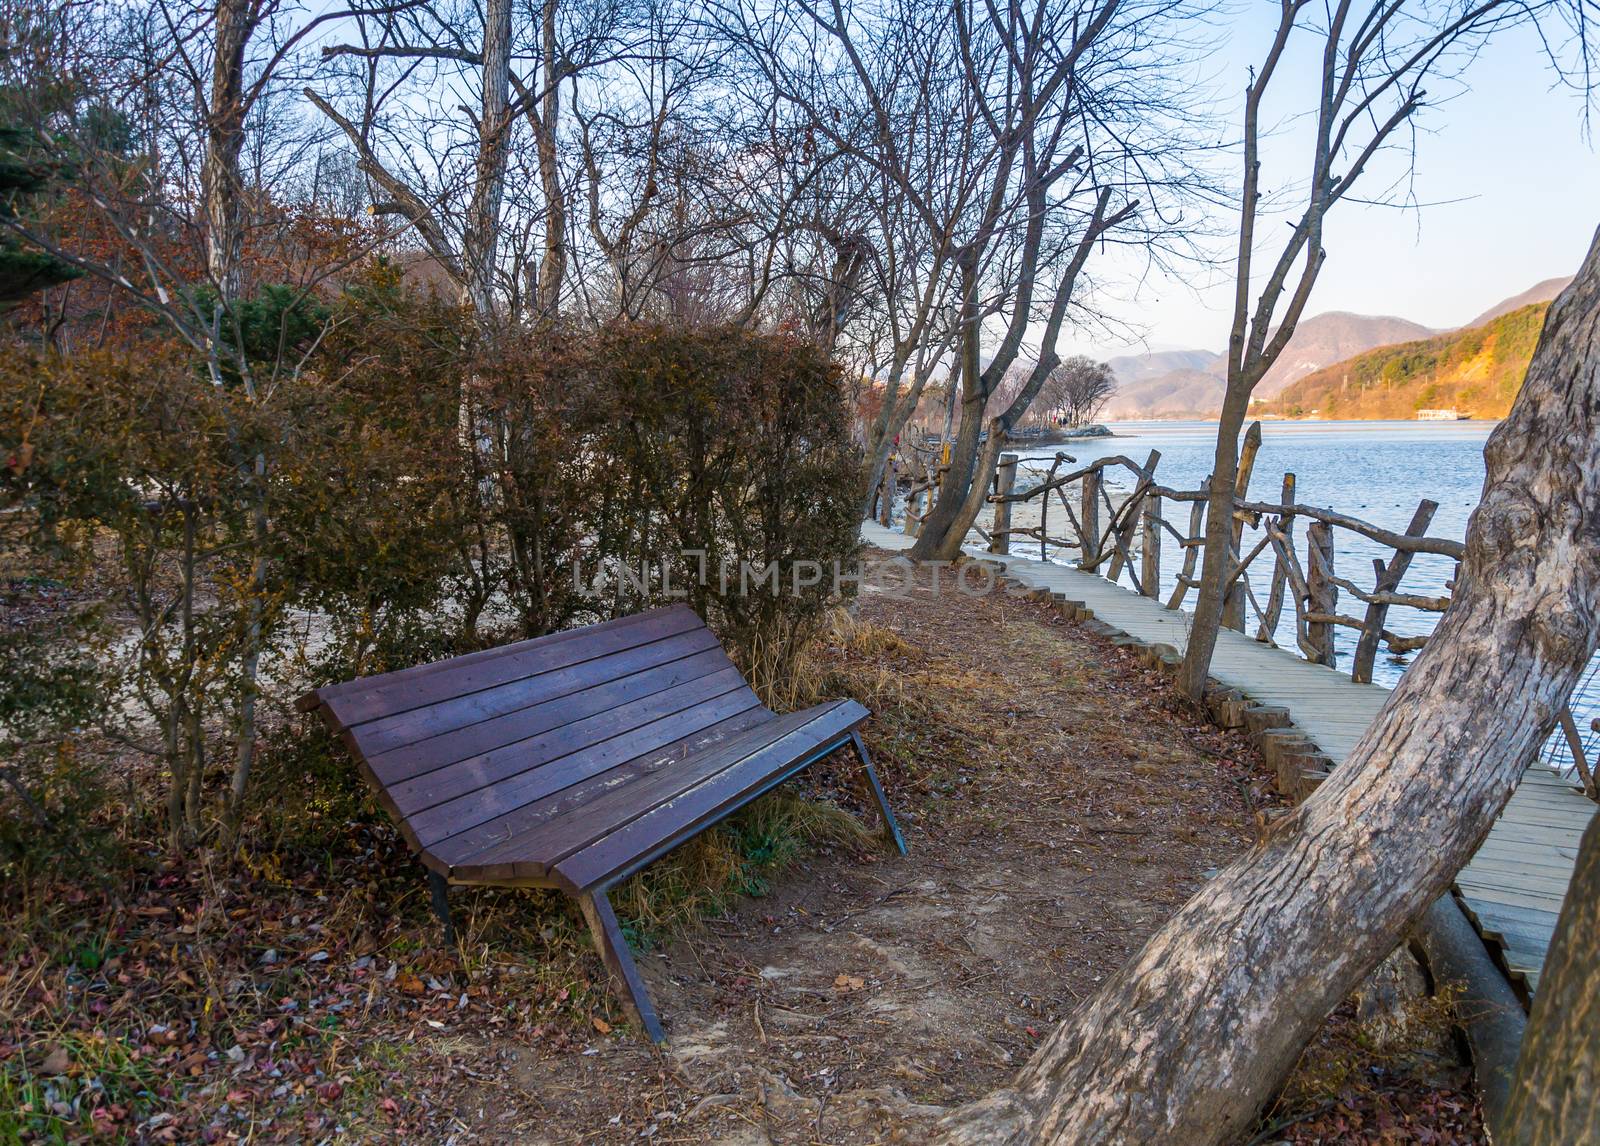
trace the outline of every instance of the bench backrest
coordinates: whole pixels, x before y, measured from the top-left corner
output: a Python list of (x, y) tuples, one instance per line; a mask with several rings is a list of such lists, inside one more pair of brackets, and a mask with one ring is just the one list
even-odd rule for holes
[(680, 605), (320, 689), (300, 702), (305, 711), (320, 706), (326, 721), (346, 742), (413, 844), (423, 849), (644, 756), (666, 752), (709, 734), (771, 718), (704, 622), (689, 607)]

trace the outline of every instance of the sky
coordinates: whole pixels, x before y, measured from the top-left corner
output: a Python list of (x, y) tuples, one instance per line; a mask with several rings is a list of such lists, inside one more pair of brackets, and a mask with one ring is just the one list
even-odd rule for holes
[[(1415, 209), (1344, 201), (1330, 214), (1324, 246), (1329, 255), (1306, 314), (1340, 310), (1368, 314), (1392, 314), (1439, 329), (1460, 326), (1498, 301), (1546, 279), (1575, 272), (1600, 222), (1600, 154), (1585, 132), (1582, 101), (1570, 89), (1559, 89), (1531, 28), (1501, 33), (1464, 74), (1465, 88), (1430, 82), (1430, 95), (1451, 97), (1421, 112), (1414, 175)], [(1099, 332), (1082, 332), (1073, 340), (1072, 351), (1100, 356), (1177, 348), (1223, 349), (1231, 304), (1230, 267), (1144, 277), (1132, 300), (1133, 263), (1124, 268), (1104, 268), (1100, 308), (1143, 333), (1131, 342)], [(1305, 35), (1273, 83), (1266, 121), (1277, 126), (1262, 148), (1263, 184), (1269, 188), (1302, 179), (1308, 164), (1307, 123), (1295, 114), (1315, 104), (1314, 37)], [(1242, 92), (1250, 63), (1264, 55), (1279, 6), (1271, 0), (1245, 0), (1235, 12), (1219, 18), (1217, 49), (1204, 66), (1214, 82), (1225, 91)], [(1403, 177), (1408, 160), (1394, 154), (1363, 176), (1354, 194), (1378, 195)], [(1240, 99), (1224, 95), (1237, 138)], [(1284, 231), (1279, 223), (1260, 231)]]

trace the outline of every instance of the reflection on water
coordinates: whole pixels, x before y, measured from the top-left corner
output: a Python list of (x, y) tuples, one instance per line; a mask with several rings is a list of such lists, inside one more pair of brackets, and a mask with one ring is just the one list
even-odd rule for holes
[[(1479, 422), (1266, 422), (1250, 488), (1251, 501), (1277, 502), (1284, 473), (1295, 474), (1297, 503), (1333, 509), (1395, 532), (1404, 532), (1421, 498), (1439, 503), (1428, 534), (1461, 541), (1484, 481), (1483, 446), (1494, 424)], [(1122, 454), (1141, 465), (1152, 449), (1162, 452), (1156, 473), (1159, 483), (1173, 489), (1197, 489), (1212, 469), (1216, 425), (1203, 422), (1128, 422), (1111, 424), (1115, 437), (1075, 441), (1062, 446), (1016, 449), (1026, 470), (1017, 477), (1019, 490), (1038, 478), (1026, 469), (1047, 469), (1058, 450), (1072, 456), (1078, 465), (1064, 464), (1061, 473), (1103, 457)], [(1373, 584), (1373, 560), (1388, 561), (1394, 551), (1343, 528), (1334, 531), (1336, 573), (1367, 590)], [(1447, 596), (1455, 562), (1437, 555), (1417, 554), (1402, 584), (1401, 591), (1433, 596)], [(1439, 615), (1396, 606), (1388, 614), (1387, 627), (1400, 635), (1431, 633)], [(1580, 727), (1587, 732), (1590, 719), (1600, 714), (1600, 691), (1593, 671), (1572, 705)], [(1183, 559), (1177, 540), (1163, 532), (1162, 597), (1170, 595)], [(1373, 672), (1376, 682), (1393, 686), (1411, 658), (1380, 653)], [(1253, 565), (1256, 597), (1264, 606), (1271, 570), (1270, 550)], [(1347, 672), (1358, 631), (1340, 626), (1336, 631), (1340, 668)], [(1132, 491), (1132, 474), (1119, 467), (1105, 471), (1112, 496)], [(1286, 606), (1275, 637), (1284, 648), (1295, 649), (1293, 610)], [(1058, 503), (1052, 508), (1050, 534), (1059, 537), (1073, 536)], [(1181, 532), (1187, 532), (1187, 506), (1166, 505), (1163, 514)], [(1339, 612), (1361, 616), (1366, 606), (1343, 593)], [(1037, 555), (1037, 546), (1029, 539), (1018, 537), (1015, 552)], [(1304, 522), (1297, 528), (1297, 546), (1304, 564)], [(1248, 552), (1259, 534), (1247, 529), (1242, 551)], [(1075, 551), (1051, 552), (1052, 559), (1070, 561)], [(1247, 630), (1253, 633), (1259, 623), (1248, 610)], [(1077, 488), (1067, 491), (1076, 510)]]

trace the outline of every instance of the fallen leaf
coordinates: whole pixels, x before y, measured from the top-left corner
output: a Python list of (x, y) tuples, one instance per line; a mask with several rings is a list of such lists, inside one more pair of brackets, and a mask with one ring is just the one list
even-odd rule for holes
[(601, 1018), (593, 1015), (592, 1020), (593, 1025), (598, 1032), (602, 1034), (610, 1034), (613, 1026)]
[(420, 996), (426, 992), (426, 986), (422, 979), (415, 975), (408, 973), (401, 973), (396, 980), (396, 984), (403, 993), (412, 996)]
[(61, 1075), (67, 1073), (71, 1065), (71, 1058), (65, 1047), (57, 1046), (48, 1053), (41, 1064), (41, 1072), (47, 1075)]
[(851, 992), (863, 989), (865, 985), (865, 981), (862, 977), (841, 973), (833, 980), (835, 989), (844, 992)]

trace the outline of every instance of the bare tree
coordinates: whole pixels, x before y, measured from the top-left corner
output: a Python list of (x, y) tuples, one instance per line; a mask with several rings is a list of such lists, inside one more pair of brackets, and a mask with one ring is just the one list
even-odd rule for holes
[[(1029, 12), (956, 9), (963, 76), (994, 159), (955, 252), (960, 327), (957, 366), (961, 389), (961, 421), (939, 493), (910, 554), (917, 559), (953, 559), (982, 506), (1005, 439), (1058, 362), (1057, 343), (1085, 265), (1093, 251), (1118, 228), (1140, 226), (1140, 196), (1164, 197), (1184, 139), (1181, 130), (1146, 144), (1156, 125), (1169, 132), (1157, 65), (1172, 62), (1160, 52), (1129, 52), (1129, 42), (1149, 43), (1150, 26), (1181, 11), (1159, 3), (1143, 6), (1112, 0), (1071, 10), (1042, 3)], [(1017, 399), (985, 424), (984, 414), (994, 390), (1020, 354), (1030, 329), (1039, 332), (1034, 367)], [(1001, 331), (987, 356), (981, 343), (990, 314)]]
[[(1262, 63), (1246, 87), (1243, 117), (1243, 179), (1239, 203), (1234, 301), (1227, 353), (1227, 373), (1210, 484), (1202, 578), (1179, 684), (1191, 699), (1202, 695), (1222, 615), (1232, 562), (1232, 506), (1238, 469), (1240, 438), (1252, 393), (1292, 338), (1326, 259), (1323, 243), (1325, 220), (1334, 206), (1347, 199), (1379, 154), (1400, 138), (1427, 102), (1426, 85), (1464, 64), (1491, 34), (1553, 4), (1526, 5), (1520, 0), (1392, 0), (1364, 4), (1343, 0), (1325, 6), (1306, 0), (1280, 0), (1278, 27)], [(1315, 106), (1308, 110), (1316, 125), (1299, 213), (1258, 284), (1256, 266), (1263, 237), (1257, 232), (1263, 208), (1260, 142), (1265, 101), (1295, 35), (1313, 37), (1320, 46), (1320, 78)]]
[(1091, 422), (1115, 393), (1117, 386), (1115, 375), (1107, 364), (1082, 356), (1076, 356), (1063, 362), (1047, 379), (1038, 398), (1039, 404), (1045, 409), (1062, 411), (1070, 426), (1080, 427)]
[[(1193, 898), (1047, 1039), (1011, 1085), (951, 1114), (942, 1124), (942, 1142), (1219, 1143), (1237, 1139), (1278, 1086), (1329, 1012), (1383, 959), (1474, 853), (1557, 718), (1600, 640), (1600, 291), (1599, 233), (1577, 278), (1552, 307), (1521, 394), (1484, 449), (1488, 472), (1481, 501), (1470, 522), (1456, 594), (1438, 629), (1350, 755), (1319, 789)], [(1583, 1141), (1594, 1112), (1586, 1096), (1575, 1103), (1552, 1093), (1525, 1114), (1523, 1142)], [(1593, 1071), (1592, 1009), (1583, 1031), (1545, 1010), (1555, 1048), (1587, 1042), (1571, 1070)], [(1593, 1001), (1593, 960), (1582, 971), (1558, 962), (1582, 989)], [(1575, 918), (1593, 919), (1593, 904), (1585, 902)]]
[[(326, 59), (351, 59), (358, 67), (348, 76), (359, 103), (353, 119), (315, 89), (307, 86), (302, 94), (342, 132), (359, 158), (360, 169), (384, 197), (375, 206), (376, 213), (402, 217), (459, 291), (461, 300), (487, 327), (493, 324), (496, 307), (496, 259), (511, 128), (512, 0), (488, 0), (480, 21), (468, 21), (463, 12), (444, 13), (427, 4), (401, 12), (362, 13), (352, 21), (361, 41), (323, 48)], [(458, 70), (445, 84), (468, 83), (459, 70), (471, 69), (479, 107), (470, 126), (473, 138), (469, 176), (441, 170), (431, 179), (418, 173), (408, 178), (396, 160), (400, 154), (415, 160), (417, 151), (407, 143), (394, 146), (389, 157), (379, 152), (394, 136), (395, 126), (383, 119), (389, 102), (420, 67), (433, 77), (442, 64)], [(464, 201), (452, 201), (455, 185), (465, 182)], [(471, 44), (464, 38), (475, 25), (479, 34)], [(519, 110), (528, 110), (534, 100), (525, 97)], [(400, 118), (406, 128), (417, 126), (408, 116)]]

